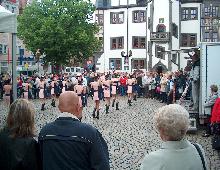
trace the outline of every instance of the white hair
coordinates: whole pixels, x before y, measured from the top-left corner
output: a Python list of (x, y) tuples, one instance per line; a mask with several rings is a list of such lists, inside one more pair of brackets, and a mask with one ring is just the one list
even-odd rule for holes
[(189, 114), (187, 110), (183, 107), (177, 104), (171, 104), (162, 107), (156, 111), (154, 118), (156, 128), (160, 131), (162, 128), (163, 130), (163, 135), (164, 135), (173, 140), (179, 140), (183, 139), (189, 127)]

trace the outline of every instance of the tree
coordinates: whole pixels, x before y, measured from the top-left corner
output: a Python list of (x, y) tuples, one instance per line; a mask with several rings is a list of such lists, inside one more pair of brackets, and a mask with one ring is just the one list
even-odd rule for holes
[(101, 44), (99, 40), (94, 36), (98, 31), (98, 26), (95, 24), (90, 22), (93, 12), (94, 14), (95, 6), (88, 0), (43, 0), (39, 1), (35, 0), (32, 4), (29, 5), (24, 9), (23, 14), (18, 17), (18, 34), (19, 38), (23, 40), (28, 50), (29, 50), (35, 53), (39, 48), (45, 55), (44, 60), (46, 62), (50, 62), (54, 64), (68, 64), (72, 58), (76, 61), (82, 61), (89, 57), (93, 55), (93, 53), (99, 49)]

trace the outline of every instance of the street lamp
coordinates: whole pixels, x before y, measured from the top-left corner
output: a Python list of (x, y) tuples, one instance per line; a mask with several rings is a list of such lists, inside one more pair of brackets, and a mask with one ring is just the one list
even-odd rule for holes
[(132, 51), (130, 50), (127, 54), (126, 56), (124, 51), (121, 52), (121, 55), (124, 59), (124, 63), (125, 65), (129, 65), (129, 57), (133, 56), (132, 55)]

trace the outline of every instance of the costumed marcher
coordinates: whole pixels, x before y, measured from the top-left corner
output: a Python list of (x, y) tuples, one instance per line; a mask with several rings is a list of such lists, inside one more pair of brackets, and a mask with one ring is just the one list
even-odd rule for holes
[(41, 101), (41, 110), (44, 111), (45, 109), (45, 95), (44, 97), (45, 91), (44, 93), (45, 89), (45, 85), (44, 76), (42, 76), (39, 83), (40, 92), (39, 93), (39, 97)]
[(104, 92), (104, 96), (106, 103), (105, 107), (106, 105), (106, 114), (110, 113), (109, 112), (109, 110), (111, 95), (110, 87), (112, 83), (111, 79), (110, 81), (109, 79), (109, 75), (106, 75), (105, 80), (102, 85), (103, 85)]
[(88, 87), (87, 80), (83, 74), (82, 83), (83, 87), (82, 98), (82, 103), (83, 107), (86, 107), (87, 106), (88, 92)]
[(7, 106), (11, 105), (10, 104), (10, 99), (12, 87), (10, 80), (11, 79), (7, 79), (4, 83), (4, 84), (3, 88), (5, 93), (3, 98), (6, 105)]
[(128, 105), (131, 106), (133, 106), (131, 104), (132, 96), (133, 88), (134, 80), (131, 78), (134, 78), (130, 75), (127, 80), (127, 84), (126, 82), (127, 86), (127, 90), (128, 98)]
[(51, 106), (56, 107), (55, 94), (54, 85), (55, 87), (55, 78), (53, 78), (51, 84), (51, 93), (52, 99)]
[(119, 84), (119, 80), (114, 73), (112, 76), (112, 91), (111, 92), (113, 101), (112, 102), (112, 107), (114, 107), (116, 103), (116, 111), (117, 110), (119, 110), (119, 102), (117, 100), (117, 91)]
[(134, 77), (136, 77), (134, 74), (132, 79), (133, 81), (133, 90), (132, 88), (133, 96), (133, 100), (136, 101), (137, 101), (137, 97), (139, 86), (137, 83), (137, 78)]
[[(101, 85), (100, 80), (99, 82), (97, 75), (95, 78), (94, 76), (94, 81), (90, 83), (91, 87), (92, 90), (93, 88), (93, 100), (95, 101), (95, 105), (92, 116), (94, 117), (92, 118), (96, 118), (99, 119), (99, 112), (100, 98), (99, 89)], [(98, 114), (95, 114), (96, 113)]]
[[(78, 95), (79, 99), (79, 103), (80, 107), (83, 107), (82, 96), (84, 88), (82, 84), (82, 81), (78, 81), (78, 85), (75, 85), (74, 88), (75, 93)], [(81, 122), (81, 119), (80, 120)]]

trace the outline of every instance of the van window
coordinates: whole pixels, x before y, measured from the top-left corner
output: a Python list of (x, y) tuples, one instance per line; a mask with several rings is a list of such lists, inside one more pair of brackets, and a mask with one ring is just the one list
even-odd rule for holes
[(81, 72), (81, 69), (80, 68), (76, 68), (76, 72)]
[(66, 68), (66, 72), (70, 72), (70, 68)]
[(74, 72), (75, 69), (73, 68), (71, 68), (71, 72)]

